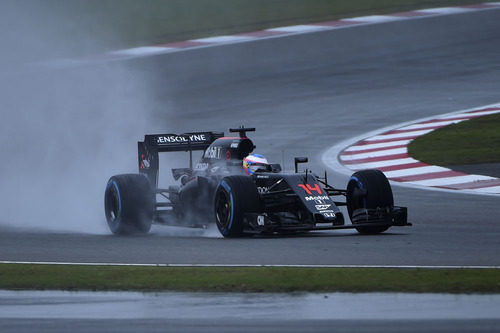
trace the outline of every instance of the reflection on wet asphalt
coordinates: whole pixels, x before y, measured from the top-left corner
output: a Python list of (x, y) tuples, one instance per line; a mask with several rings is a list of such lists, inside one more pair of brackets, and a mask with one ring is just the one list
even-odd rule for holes
[(361, 320), (384, 319), (388, 320), (451, 319), (500, 319), (500, 295), (413, 294), (407, 293), (300, 293), (296, 294), (244, 293), (184, 293), (172, 292), (150, 293), (126, 292), (75, 292), (53, 291), (0, 291), (0, 319), (14, 318), (103, 319), (143, 319), (147, 318), (170, 319), (258, 318), (265, 319), (281, 318), (286, 319), (322, 320), (326, 319)]

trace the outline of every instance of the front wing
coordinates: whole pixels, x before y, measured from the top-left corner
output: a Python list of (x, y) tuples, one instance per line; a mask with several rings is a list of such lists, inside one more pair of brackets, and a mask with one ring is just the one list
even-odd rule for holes
[(389, 227), (396, 226), (412, 226), (407, 221), (407, 207), (395, 207), (384, 209), (360, 209), (355, 211), (353, 215), (352, 224), (345, 224), (342, 213), (337, 214), (337, 219), (334, 221), (314, 221), (308, 222), (282, 223), (271, 218), (267, 214), (249, 213), (245, 214), (247, 225), (246, 232), (254, 233), (273, 232), (283, 232), (323, 230), (348, 229), (363, 227), (368, 227), (385, 226)]

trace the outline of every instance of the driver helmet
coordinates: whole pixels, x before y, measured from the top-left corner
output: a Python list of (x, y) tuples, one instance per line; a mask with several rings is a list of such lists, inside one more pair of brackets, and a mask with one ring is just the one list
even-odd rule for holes
[(269, 166), (269, 164), (267, 160), (263, 155), (257, 154), (249, 154), (248, 156), (243, 159), (243, 168), (245, 172), (247, 175), (251, 175), (255, 172), (259, 170), (264, 170), (262, 171), (268, 170)]

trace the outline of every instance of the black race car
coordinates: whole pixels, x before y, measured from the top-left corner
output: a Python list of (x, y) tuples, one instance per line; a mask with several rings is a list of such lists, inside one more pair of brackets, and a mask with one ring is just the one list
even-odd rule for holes
[[(180, 134), (145, 135), (144, 141), (138, 142), (139, 173), (115, 175), (109, 179), (105, 192), (105, 215), (111, 231), (116, 234), (148, 233), (152, 223), (193, 227), (205, 227), (214, 221), (223, 237), (236, 237), (248, 234), (274, 234), (320, 230), (354, 228), (362, 234), (375, 234), (383, 232), (392, 226), (409, 226), (406, 207), (394, 207), (391, 186), (382, 172), (378, 170), (365, 170), (354, 173), (347, 184), (347, 189), (336, 189), (328, 184), (326, 172), (322, 178), (307, 170), (298, 172), (299, 164), (307, 162), (307, 158), (295, 157), (295, 172), (282, 172), (280, 164), (267, 164), (251, 175), (246, 175), (242, 168), (243, 159), (253, 151), (255, 146), (245, 133), (256, 130), (242, 127), (228, 130), (239, 135), (228, 137), (218, 132), (200, 132)], [(159, 163), (159, 152), (189, 151), (189, 167), (172, 169), (173, 178), (180, 185), (158, 188)], [(346, 224), (339, 206), (346, 206), (352, 224)], [(200, 160), (193, 168), (193, 151), (204, 151)]]

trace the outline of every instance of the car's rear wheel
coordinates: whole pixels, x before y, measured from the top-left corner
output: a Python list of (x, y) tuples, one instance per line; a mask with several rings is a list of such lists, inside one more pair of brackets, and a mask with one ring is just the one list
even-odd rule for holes
[[(347, 207), (348, 213), (352, 222), (354, 212), (358, 209), (362, 208), (371, 209), (393, 207), (393, 196), (391, 187), (385, 175), (380, 170), (363, 170), (354, 173), (349, 180), (347, 188)], [(362, 227), (357, 227), (356, 230), (362, 234), (377, 234), (383, 232), (389, 228), (388, 226), (366, 226)]]
[(225, 237), (239, 237), (243, 235), (245, 222), (244, 219), (246, 213), (258, 213), (261, 209), (260, 198), (255, 184), (251, 178), (247, 176), (229, 176), (222, 179), (215, 192), (214, 205), (215, 218), (216, 224), (221, 234)]
[(144, 234), (149, 232), (152, 222), (155, 205), (155, 197), (153, 189), (148, 179), (143, 174), (123, 174), (121, 175), (116, 175), (110, 178), (107, 184), (105, 192), (105, 213), (108, 225), (111, 231), (115, 234)]

